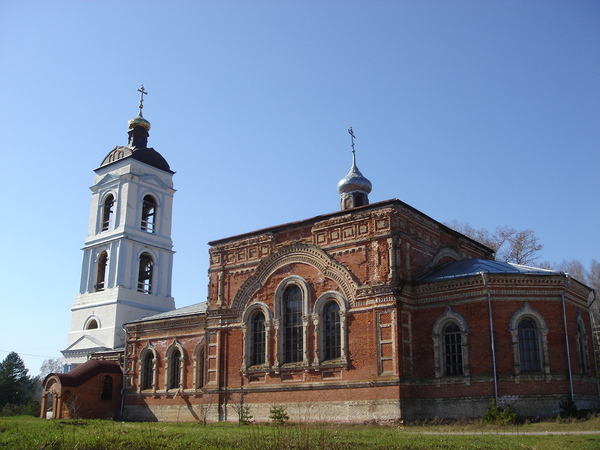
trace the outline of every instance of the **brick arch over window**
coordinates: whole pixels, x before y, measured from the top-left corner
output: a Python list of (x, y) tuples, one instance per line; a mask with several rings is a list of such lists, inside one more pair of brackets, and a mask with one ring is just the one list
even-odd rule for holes
[(339, 263), (318, 247), (308, 244), (296, 244), (287, 246), (265, 258), (258, 266), (254, 275), (248, 278), (242, 285), (235, 296), (231, 307), (240, 317), (246, 306), (257, 290), (261, 288), (269, 277), (280, 268), (290, 264), (303, 263), (312, 266), (321, 272), (324, 276), (337, 282), (344, 296), (352, 306), (360, 284), (348, 269)]
[(138, 362), (138, 392), (149, 391), (156, 392), (157, 388), (156, 384), (157, 382), (157, 373), (158, 353), (152, 344), (148, 342), (145, 347), (140, 351)]
[(434, 365), (436, 378), (447, 376), (470, 376), (470, 371), (468, 345), (468, 336), (469, 332), (466, 321), (461, 315), (453, 311), (451, 307), (447, 307), (444, 313), (436, 319), (434, 323), (432, 337), (434, 345)]
[[(347, 367), (347, 338), (346, 321), (348, 308), (348, 304), (346, 300), (339, 292), (330, 291), (323, 294), (316, 300), (312, 317), (315, 335), (315, 341), (317, 344), (315, 359), (313, 365), (317, 367), (326, 366), (338, 366)], [(336, 305), (336, 309), (331, 307)]]
[(185, 384), (184, 376), (185, 374), (185, 352), (181, 344), (175, 339), (173, 343), (168, 348), (165, 354), (166, 364), (165, 368), (166, 380), (166, 384), (165, 388), (168, 390), (174, 390), (183, 389)]
[[(534, 310), (527, 301), (523, 307), (514, 313), (510, 321), (509, 331), (511, 335), (513, 350), (513, 370), (516, 375), (526, 372), (541, 372), (550, 374), (548, 346), (547, 339), (548, 330), (545, 319), (537, 310)], [(539, 367), (534, 369), (535, 361), (539, 362)]]
[[(272, 322), (273, 318), (270, 309), (265, 303), (260, 302), (256, 302), (249, 305), (245, 310), (242, 319), (243, 343), (244, 347), (243, 351), (244, 357), (242, 365), (242, 372), (246, 373), (255, 370), (266, 370), (269, 366), (271, 358), (269, 341), (270, 343), (272, 332)], [(260, 316), (262, 313), (262, 328), (261, 330)]]

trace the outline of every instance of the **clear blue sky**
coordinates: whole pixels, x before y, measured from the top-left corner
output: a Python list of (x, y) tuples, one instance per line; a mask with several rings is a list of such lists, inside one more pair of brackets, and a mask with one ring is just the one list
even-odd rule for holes
[(152, 124), (149, 144), (163, 154), (177, 174), (173, 234), (175, 252), (173, 292), (178, 308), (207, 299), (208, 241), (339, 210), (336, 184), (348, 171), (351, 160), (348, 126), (355, 127), (358, 168), (373, 182), (372, 202), (398, 198), (443, 223), (455, 219), (491, 229), (503, 225), (535, 230), (543, 245), (542, 260), (556, 263), (575, 258), (588, 265), (592, 258), (600, 258), (599, 208), (600, 176), (600, 2), (594, 1), (64, 1), (0, 1), (0, 187), (4, 195), (0, 224), (4, 257), (0, 258), (1, 296), (0, 359), (14, 349), (34, 375), (45, 358), (58, 357), (66, 345), (72, 304), (79, 287), (83, 243), (87, 232), (93, 171), (113, 147), (127, 144), (127, 120), (137, 115), (138, 87), (143, 83), (148, 91), (143, 114)]

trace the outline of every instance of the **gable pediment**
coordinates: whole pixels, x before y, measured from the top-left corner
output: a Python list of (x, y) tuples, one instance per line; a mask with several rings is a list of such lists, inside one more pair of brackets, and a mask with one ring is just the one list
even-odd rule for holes
[(89, 335), (83, 335), (69, 346), (65, 351), (74, 351), (94, 349), (108, 349), (109, 347), (99, 340)]

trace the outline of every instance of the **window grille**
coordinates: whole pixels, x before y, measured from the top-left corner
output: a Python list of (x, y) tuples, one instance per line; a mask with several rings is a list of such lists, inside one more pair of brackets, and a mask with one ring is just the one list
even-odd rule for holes
[(251, 342), (250, 365), (261, 365), (265, 363), (266, 346), (265, 319), (264, 314), (260, 311), (254, 314), (251, 321)]
[(287, 288), (284, 294), (284, 326), (284, 347), (283, 351), (284, 355), (283, 362), (286, 363), (301, 362), (303, 359), (303, 333), (302, 310), (302, 294), (301, 290), (298, 286), (294, 285)]
[(148, 350), (144, 355), (142, 360), (141, 375), (141, 381), (140, 386), (141, 390), (146, 390), (152, 388), (153, 374), (153, 354)]
[(519, 322), (518, 329), (519, 359), (521, 372), (532, 372), (541, 370), (541, 365), (539, 347), (539, 339), (536, 325), (531, 319), (524, 319)]
[(180, 350), (176, 349), (172, 351), (169, 363), (169, 382), (168, 389), (174, 389), (179, 388), (180, 384), (181, 376), (180, 378), (181, 370), (181, 355)]
[(323, 325), (324, 329), (323, 337), (324, 339), (324, 360), (333, 360), (341, 357), (341, 330), (340, 313), (339, 315), (340, 308), (337, 302), (333, 301), (328, 303), (324, 309)]
[(463, 375), (463, 364), (462, 341), (462, 335), (459, 326), (455, 323), (451, 323), (444, 328), (443, 336), (444, 338), (444, 375), (451, 376)]

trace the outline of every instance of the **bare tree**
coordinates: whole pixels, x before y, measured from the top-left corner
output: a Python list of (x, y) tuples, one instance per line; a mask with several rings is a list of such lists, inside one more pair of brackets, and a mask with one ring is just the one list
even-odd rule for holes
[(485, 228), (477, 229), (468, 224), (455, 220), (445, 225), (485, 245), (494, 250), (496, 260), (526, 265), (535, 264), (539, 257), (539, 253), (543, 247), (538, 238), (533, 230), (525, 230), (519, 231), (512, 227), (506, 226), (498, 226), (493, 233)]
[(40, 371), (39, 378), (43, 381), (48, 374), (53, 373), (63, 373), (62, 358), (52, 358), (50, 359), (45, 359), (40, 367)]

